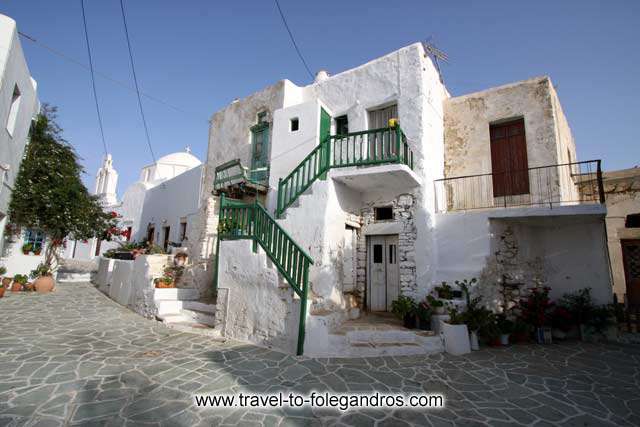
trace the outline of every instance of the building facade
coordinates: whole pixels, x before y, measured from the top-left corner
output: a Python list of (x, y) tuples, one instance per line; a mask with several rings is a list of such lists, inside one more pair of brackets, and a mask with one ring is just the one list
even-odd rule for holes
[(226, 335), (299, 353), (303, 340), (305, 354), (327, 355), (345, 343), (333, 332), (344, 322), (367, 312), (387, 312), (399, 294), (422, 299), (437, 283), (479, 277), (487, 283), (505, 280), (526, 284), (547, 283), (555, 296), (590, 285), (598, 302), (611, 301), (611, 287), (605, 247), (604, 207), (599, 190), (588, 198), (578, 191), (577, 180), (599, 174), (599, 162), (578, 162), (574, 141), (552, 84), (546, 76), (459, 97), (451, 97), (423, 46), (417, 43), (332, 77), (321, 71), (312, 84), (300, 88), (286, 79), (233, 103), (212, 116), (199, 215), (189, 247), (193, 263), (189, 284), (205, 296), (215, 290), (221, 325)]
[[(22, 254), (18, 245), (5, 239), (5, 227), (7, 223), (7, 213), (14, 185), (28, 140), (31, 123), (41, 109), (37, 94), (37, 85), (30, 73), (18, 36), (16, 21), (6, 16), (0, 14), (0, 124), (2, 128), (0, 132), (0, 249), (8, 274), (31, 267), (30, 258)], [(21, 236), (30, 242), (36, 244), (42, 243), (39, 235), (36, 230), (22, 230)]]

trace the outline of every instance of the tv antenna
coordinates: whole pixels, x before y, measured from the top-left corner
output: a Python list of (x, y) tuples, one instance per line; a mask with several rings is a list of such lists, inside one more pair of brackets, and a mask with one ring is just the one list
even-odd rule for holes
[(432, 41), (432, 35), (428, 39), (422, 42), (424, 50), (428, 57), (432, 59), (435, 67), (438, 72), (441, 82), (444, 83), (442, 72), (440, 66), (440, 61), (445, 63), (449, 63), (449, 58), (447, 53), (437, 47)]

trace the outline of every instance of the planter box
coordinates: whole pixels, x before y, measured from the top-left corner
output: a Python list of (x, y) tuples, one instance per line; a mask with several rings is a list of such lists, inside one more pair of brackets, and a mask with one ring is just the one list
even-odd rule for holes
[(445, 350), (448, 353), (454, 355), (459, 355), (466, 354), (471, 352), (469, 334), (467, 326), (463, 324), (459, 325), (454, 325), (444, 322), (441, 324), (442, 328), (442, 334), (444, 338)]

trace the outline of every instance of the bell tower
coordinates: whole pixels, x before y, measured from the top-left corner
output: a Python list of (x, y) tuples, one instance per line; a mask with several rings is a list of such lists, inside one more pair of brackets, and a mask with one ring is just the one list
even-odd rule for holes
[(117, 197), (116, 192), (118, 177), (118, 173), (113, 167), (111, 154), (108, 154), (104, 157), (102, 165), (99, 169), (96, 176), (96, 183), (94, 193), (95, 194), (100, 196), (105, 206), (117, 205)]

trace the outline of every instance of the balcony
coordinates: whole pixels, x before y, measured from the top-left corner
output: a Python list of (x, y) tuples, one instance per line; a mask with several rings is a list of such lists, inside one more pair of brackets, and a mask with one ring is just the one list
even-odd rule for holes
[(436, 212), (441, 213), (445, 212), (483, 209), (521, 207), (544, 207), (569, 206), (604, 203), (604, 192), (600, 160), (587, 161), (529, 168), (524, 170), (446, 178), (435, 181)]
[(265, 194), (268, 190), (268, 168), (263, 168), (252, 170), (242, 165), (240, 159), (236, 159), (215, 167), (214, 188), (214, 192), (218, 194), (223, 191), (235, 197), (240, 197), (246, 194), (254, 194), (258, 193)]

